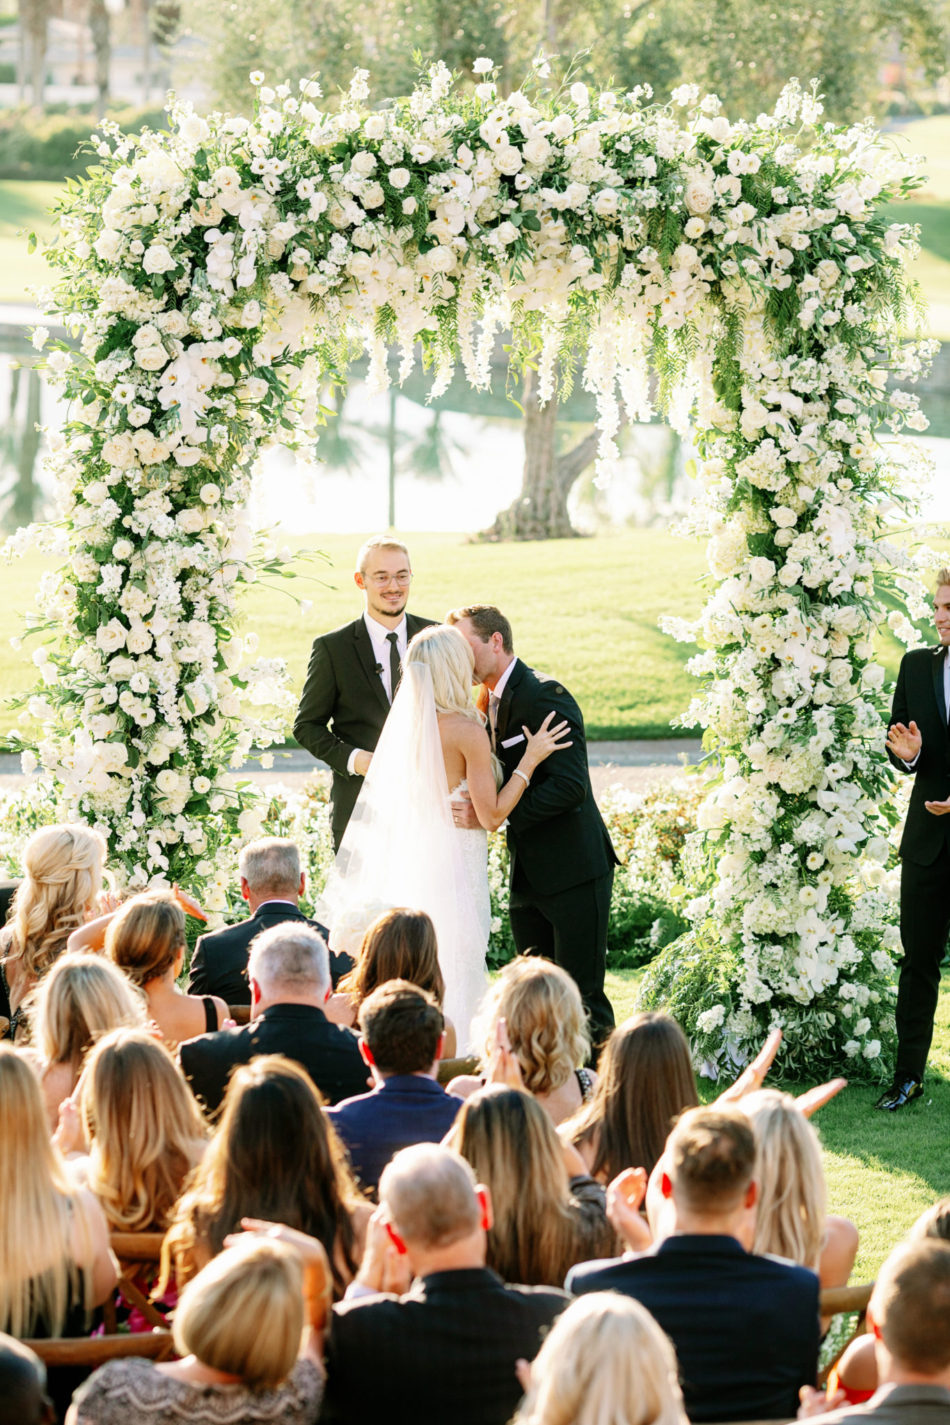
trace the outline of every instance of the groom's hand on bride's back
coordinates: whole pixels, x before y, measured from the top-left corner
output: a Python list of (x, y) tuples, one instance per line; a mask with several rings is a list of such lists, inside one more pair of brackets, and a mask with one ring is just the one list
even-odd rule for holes
[(481, 826), (470, 798), (466, 794), (454, 798), (451, 803), (454, 823), (457, 829), (477, 829)]

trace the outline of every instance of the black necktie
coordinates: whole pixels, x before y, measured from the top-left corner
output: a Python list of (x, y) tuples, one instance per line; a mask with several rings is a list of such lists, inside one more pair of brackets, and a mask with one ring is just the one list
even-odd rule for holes
[(390, 700), (394, 700), (401, 673), (401, 663), (398, 648), (398, 634), (394, 631), (389, 633), (386, 637), (390, 645), (390, 682), (391, 689)]

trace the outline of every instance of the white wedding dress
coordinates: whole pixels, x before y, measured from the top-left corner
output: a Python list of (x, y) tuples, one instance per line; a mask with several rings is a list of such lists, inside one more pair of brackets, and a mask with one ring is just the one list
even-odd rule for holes
[(408, 662), (355, 807), (316, 910), (317, 918), (330, 926), (341, 915), (372, 903), (423, 910), (433, 919), (446, 991), (444, 1011), (456, 1028), (459, 1055), (471, 1050), (470, 1021), (487, 985), (485, 961), (491, 920), (487, 867), (487, 835), (484, 830), (455, 828), (450, 801), (465, 788), (464, 782), (449, 792), (429, 670), (421, 664)]

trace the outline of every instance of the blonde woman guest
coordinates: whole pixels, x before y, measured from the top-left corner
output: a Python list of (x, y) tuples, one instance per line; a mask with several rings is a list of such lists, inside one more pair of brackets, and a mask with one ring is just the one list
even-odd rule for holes
[(144, 997), (118, 967), (97, 955), (67, 953), (59, 958), (26, 1002), (33, 1050), (36, 1054), (50, 1131), (57, 1127), (59, 1106), (76, 1088), (85, 1056), (95, 1042), (114, 1028), (144, 1026), (147, 1006)]
[(203, 1425), (314, 1425), (323, 1394), (322, 1337), (328, 1306), (328, 1267), (322, 1256), (321, 1287), (312, 1286), (314, 1254), (320, 1252), (319, 1244), (308, 1243), (309, 1310), (305, 1310), (304, 1275), (298, 1250), (275, 1238), (251, 1236), (239, 1238), (210, 1263), (184, 1289), (175, 1314), (173, 1329), (175, 1346), (183, 1359), (157, 1365), (137, 1357), (115, 1360), (98, 1369), (77, 1392), (66, 1423), (72, 1425), (190, 1425), (200, 1420)]
[(152, 890), (126, 901), (114, 914), (105, 933), (105, 952), (143, 991), (147, 999), (150, 1018), (155, 1021), (168, 1048), (174, 1048), (181, 1042), (220, 1028), (228, 1016), (228, 1009), (223, 1000), (213, 996), (190, 996), (179, 989), (176, 981), (182, 970), (185, 953), (185, 913), (173, 894)]
[[(356, 1025), (360, 1007), (367, 997), (381, 985), (393, 980), (405, 980), (430, 993), (442, 1009), (445, 993), (445, 983), (439, 963), (435, 928), (430, 916), (423, 911), (395, 907), (377, 917), (366, 930), (352, 970), (341, 980), (338, 991), (327, 1004), (327, 1017), (350, 1028)], [(450, 1022), (445, 1020), (445, 1041), (442, 1057), (450, 1060), (456, 1053), (456, 1032)]]
[(858, 1248), (858, 1230), (848, 1218), (827, 1214), (825, 1182), (817, 1133), (790, 1094), (764, 1088), (745, 1096), (739, 1104), (754, 1127), (757, 1149), (758, 1208), (752, 1250), (756, 1255), (772, 1254), (816, 1271), (822, 1287), (842, 1287), (848, 1282)]
[(119, 1029), (100, 1040), (89, 1054), (77, 1093), (79, 1126), (89, 1149), (88, 1158), (75, 1167), (98, 1200), (113, 1231), (134, 1232), (166, 1230), (186, 1180), (201, 1159), (207, 1145), (208, 1129), (176, 1064), (165, 1046), (144, 1030)]
[(448, 1085), (448, 1091), (465, 1098), (489, 1081), (504, 1082), (530, 1091), (557, 1126), (592, 1097), (598, 1078), (583, 1066), (590, 1052), (590, 1042), (581, 995), (572, 976), (552, 962), (523, 955), (508, 963), (486, 994), (472, 1028), (474, 1041), (481, 1046), (481, 1076), (459, 1076)]
[(65, 949), (70, 933), (93, 916), (101, 887), (106, 848), (102, 835), (79, 823), (39, 829), (27, 842), (23, 855), (24, 876), (14, 896), (10, 921), (0, 933), (0, 1016), (6, 1023), (6, 1035), (14, 1040), (24, 1013), (23, 1002)]
[(189, 1186), (179, 1202), (163, 1247), (161, 1292), (173, 1275), (181, 1286), (223, 1249), (226, 1239), (248, 1217), (280, 1222), (320, 1240), (330, 1261), (335, 1296), (341, 1296), (358, 1269), (372, 1207), (358, 1193), (342, 1147), (321, 1106), (321, 1100), (308, 1075), (297, 1064), (279, 1055), (264, 1055), (235, 1070), (228, 1087), (219, 1126)]
[(83, 1333), (89, 1312), (106, 1299), (116, 1283), (116, 1269), (109, 1250), (106, 1222), (94, 1196), (72, 1183), (60, 1153), (50, 1140), (40, 1086), (32, 1065), (12, 1048), (0, 1045), (0, 1161), (4, 1166), (3, 1192), (0, 1196), (0, 1330), (19, 1337), (44, 1337)]
[(639, 1301), (606, 1291), (581, 1298), (571, 1304), (553, 1325), (532, 1365), (519, 1362), (519, 1374), (527, 1393), (511, 1425), (686, 1425), (675, 1352), (669, 1340)]
[(528, 1092), (496, 1085), (481, 1090), (469, 1097), (444, 1141), (470, 1163), (476, 1179), (490, 1189), (493, 1219), (487, 1238), (487, 1263), (505, 1282), (561, 1287), (569, 1269), (578, 1262), (613, 1255), (619, 1250), (617, 1238), (606, 1217), (604, 1190), (584, 1172), (584, 1165), (570, 1147), (568, 1160), (548, 1115)]

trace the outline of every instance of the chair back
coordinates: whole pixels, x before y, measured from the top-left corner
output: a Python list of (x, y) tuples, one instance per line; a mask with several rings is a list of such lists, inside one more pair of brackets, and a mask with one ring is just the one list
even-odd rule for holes
[(866, 1315), (874, 1282), (834, 1288), (823, 1288), (820, 1292), (820, 1316), (825, 1319), (838, 1315), (856, 1313), (857, 1319), (853, 1330), (841, 1344), (835, 1355), (820, 1372), (819, 1385), (825, 1386), (832, 1370), (837, 1364), (846, 1349), (856, 1337), (866, 1331)]
[(118, 1331), (116, 1297), (119, 1292), (131, 1308), (136, 1307), (153, 1330), (165, 1331), (167, 1324), (165, 1319), (140, 1288), (135, 1279), (137, 1272), (142, 1266), (153, 1265), (159, 1261), (164, 1234), (160, 1232), (112, 1232), (110, 1236), (110, 1245), (118, 1263), (119, 1273), (116, 1291), (103, 1308), (104, 1325), (107, 1336), (114, 1335)]

